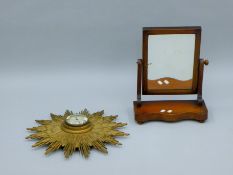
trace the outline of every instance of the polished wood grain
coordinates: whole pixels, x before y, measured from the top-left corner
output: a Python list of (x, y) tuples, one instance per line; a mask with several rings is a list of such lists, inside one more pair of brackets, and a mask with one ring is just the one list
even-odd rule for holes
[(197, 100), (199, 104), (202, 104), (203, 100), (202, 97), (202, 93), (203, 79), (204, 65), (208, 65), (209, 63), (209, 61), (204, 59), (200, 59), (199, 62), (199, 68), (198, 81), (198, 85), (197, 96)]
[(137, 105), (138, 101), (134, 101), (134, 105), (135, 119), (138, 123), (142, 124), (142, 123), (155, 120), (159, 121), (174, 122), (182, 120), (195, 120), (200, 122), (204, 122), (207, 119), (208, 111), (204, 102), (203, 100), (202, 105), (199, 105), (197, 100), (177, 100), (171, 101), (173, 100), (169, 101), (142, 101), (140, 106)]
[[(151, 89), (158, 89), (156, 90), (165, 89), (174, 89), (172, 90), (179, 89), (191, 89), (192, 87), (192, 79), (188, 80), (180, 80), (173, 78), (167, 77), (163, 77), (165, 78), (161, 78), (154, 80), (148, 80), (148, 87), (149, 91)], [(167, 85), (166, 83), (167, 81)], [(161, 83), (163, 84), (160, 84)]]
[(137, 79), (137, 100), (140, 101), (141, 99), (141, 92), (142, 86), (141, 88), (142, 84), (142, 60), (140, 59), (139, 58), (137, 62), (138, 68), (137, 76), (138, 74)]

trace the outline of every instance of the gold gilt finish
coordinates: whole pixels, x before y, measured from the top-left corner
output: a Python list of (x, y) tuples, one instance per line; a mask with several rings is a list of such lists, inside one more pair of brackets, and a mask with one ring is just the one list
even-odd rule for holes
[(105, 147), (105, 143), (116, 145), (121, 145), (121, 143), (114, 138), (117, 136), (125, 136), (129, 135), (116, 129), (127, 125), (126, 123), (121, 123), (113, 122), (118, 116), (104, 116), (104, 111), (97, 112), (90, 114), (86, 109), (78, 113), (88, 117), (88, 123), (82, 126), (74, 127), (75, 126), (70, 126), (65, 123), (65, 120), (68, 116), (73, 115), (73, 112), (67, 110), (64, 115), (60, 115), (50, 114), (52, 120), (37, 120), (35, 121), (41, 125), (36, 127), (26, 129), (28, 130), (37, 132), (30, 135), (26, 139), (36, 139), (40, 140), (31, 146), (36, 147), (48, 145), (45, 153), (46, 155), (60, 148), (63, 148), (65, 157), (67, 158), (72, 155), (75, 150), (79, 150), (82, 155), (86, 158), (90, 155), (90, 148), (94, 148), (100, 151), (100, 152), (107, 153), (107, 148)]

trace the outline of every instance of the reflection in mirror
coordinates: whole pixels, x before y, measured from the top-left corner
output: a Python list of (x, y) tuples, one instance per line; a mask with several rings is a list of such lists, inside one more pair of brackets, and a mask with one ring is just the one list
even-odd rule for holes
[(195, 34), (162, 34), (160, 35), (149, 35), (148, 38), (148, 89), (152, 90), (165, 89), (192, 89), (193, 69), (194, 63), (195, 41)]

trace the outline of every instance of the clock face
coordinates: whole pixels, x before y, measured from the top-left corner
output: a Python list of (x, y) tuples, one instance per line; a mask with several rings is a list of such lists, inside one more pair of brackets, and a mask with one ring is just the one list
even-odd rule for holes
[(71, 115), (67, 117), (65, 121), (66, 121), (66, 123), (72, 126), (80, 126), (84, 125), (88, 122), (88, 118), (84, 115), (74, 114), (75, 115)]

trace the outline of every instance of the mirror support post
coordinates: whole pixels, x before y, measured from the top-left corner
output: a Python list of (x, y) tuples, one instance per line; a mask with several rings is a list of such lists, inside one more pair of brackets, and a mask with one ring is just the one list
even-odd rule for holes
[(203, 102), (202, 95), (202, 89), (203, 79), (204, 65), (208, 65), (209, 63), (209, 61), (204, 59), (199, 59), (199, 66), (198, 81), (197, 100), (199, 105), (200, 103), (200, 106)]
[(141, 102), (141, 98), (142, 84), (142, 59), (138, 59), (137, 62), (138, 67), (137, 78), (137, 100), (139, 106)]

